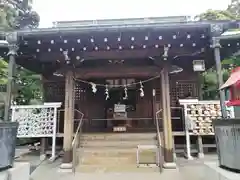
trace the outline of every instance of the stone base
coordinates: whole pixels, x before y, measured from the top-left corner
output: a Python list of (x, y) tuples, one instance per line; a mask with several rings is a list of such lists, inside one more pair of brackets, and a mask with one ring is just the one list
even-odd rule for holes
[(198, 157), (199, 159), (203, 159), (204, 157), (204, 153), (198, 153)]
[(189, 160), (193, 160), (195, 159), (191, 156), (188, 156), (187, 153), (184, 153), (184, 157)]
[(163, 164), (163, 168), (168, 169), (176, 169), (177, 167), (176, 163), (174, 162), (166, 162)]
[(47, 157), (46, 154), (41, 154), (40, 157), (40, 161), (42, 161), (46, 160)]
[(72, 169), (72, 163), (62, 163), (60, 166), (61, 169)]
[(60, 166), (59, 170), (57, 171), (60, 172), (72, 172), (72, 166), (73, 168), (72, 163), (62, 163)]
[(30, 178), (30, 163), (22, 163), (18, 162), (20, 163), (15, 162), (14, 165), (14, 167), (7, 170), (3, 171), (0, 172), (0, 180), (29, 180)]
[(240, 175), (239, 173), (235, 173), (224, 169), (219, 167), (219, 166), (218, 162), (205, 162), (205, 168), (204, 166), (205, 172), (204, 170), (206, 177), (205, 175), (204, 180), (210, 180), (208, 179), (215, 180), (240, 180)]

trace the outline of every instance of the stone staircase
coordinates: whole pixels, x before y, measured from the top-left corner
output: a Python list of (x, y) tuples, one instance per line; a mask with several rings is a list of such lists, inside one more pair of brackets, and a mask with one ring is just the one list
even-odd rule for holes
[[(100, 134), (83, 134), (81, 146), (83, 146), (79, 150), (80, 155), (79, 164), (75, 171), (82, 172), (156, 172), (160, 169), (156, 167), (137, 167), (136, 154), (138, 145), (156, 145), (156, 133), (115, 133), (106, 133)], [(145, 163), (156, 164), (156, 154), (154, 150), (145, 150), (140, 153), (140, 162)]]

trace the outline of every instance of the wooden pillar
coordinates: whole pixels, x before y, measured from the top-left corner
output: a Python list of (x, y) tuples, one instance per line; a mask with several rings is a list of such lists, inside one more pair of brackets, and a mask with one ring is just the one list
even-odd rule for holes
[(162, 100), (163, 118), (163, 125), (164, 143), (164, 161), (165, 159), (164, 167), (167, 168), (176, 168), (176, 165), (174, 161), (173, 148), (173, 135), (172, 131), (171, 112), (170, 97), (169, 82), (169, 78), (168, 67), (166, 66), (162, 69), (161, 74), (161, 82), (162, 96)]
[[(65, 104), (64, 123), (64, 134), (63, 147), (64, 153), (63, 160), (63, 164), (69, 164), (72, 162), (72, 144), (73, 134), (74, 116), (74, 86), (75, 88), (73, 72), (72, 71), (68, 71), (66, 74), (65, 79)], [(68, 168), (68, 165), (67, 166), (63, 166), (63, 167)]]

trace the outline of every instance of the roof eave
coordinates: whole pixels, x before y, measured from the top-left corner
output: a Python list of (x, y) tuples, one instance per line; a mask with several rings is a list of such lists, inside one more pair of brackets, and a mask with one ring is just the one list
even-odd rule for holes
[(194, 22), (191, 22), (187, 23), (170, 23), (172, 24), (165, 23), (167, 24), (160, 23), (156, 23), (136, 24), (131, 24), (115, 25), (111, 25), (93, 26), (95, 25), (88, 26), (68, 27), (62, 27), (42, 28), (35, 29), (21, 30), (17, 31), (19, 36), (40, 35), (63, 33), (67, 33), (71, 32), (73, 33), (77, 33), (82, 32), (80, 33), (91, 32), (99, 32), (114, 31), (125, 30), (123, 29), (130, 30), (142, 29), (151, 28), (160, 29), (177, 28), (175, 29), (184, 28), (200, 28), (209, 27), (210, 23), (206, 22), (197, 22), (199, 23)]

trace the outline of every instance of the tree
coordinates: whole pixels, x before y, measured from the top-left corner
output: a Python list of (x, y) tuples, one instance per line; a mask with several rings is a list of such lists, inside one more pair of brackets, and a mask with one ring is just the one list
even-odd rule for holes
[[(203, 99), (209, 100), (218, 99), (218, 89), (219, 89), (217, 80), (216, 76), (217, 76), (216, 70), (215, 68), (211, 68), (206, 71), (207, 72), (202, 73), (202, 77), (203, 87), (202, 86), (203, 94)], [(223, 80), (226, 81), (228, 79), (229, 75), (229, 70), (227, 68), (223, 68), (222, 72), (223, 74)]]
[(0, 0), (0, 28), (4, 30), (30, 28), (34, 28), (38, 26), (39, 22), (40, 19), (38, 14), (34, 11), (32, 11), (32, 0)]
[(202, 13), (194, 18), (196, 18), (196, 19), (201, 21), (206, 20), (210, 21), (221, 20), (233, 20), (237, 18), (236, 16), (229, 11), (227, 10), (210, 10), (212, 9), (205, 11), (207, 12)]
[[(39, 16), (36, 12), (32, 11), (32, 0), (0, 0), (0, 30), (4, 31), (20, 29), (27, 28), (36, 28), (38, 25), (40, 20)], [(15, 78), (16, 82), (16, 86), (14, 94), (14, 97), (17, 104), (29, 104), (32, 99), (36, 99), (41, 100), (41, 88), (40, 77), (34, 73), (21, 67), (17, 67), (16, 76)], [(0, 85), (6, 85), (7, 81), (7, 74), (8, 70), (6, 61), (0, 58)]]
[[(206, 21), (226, 20), (236, 20), (240, 19), (240, 0), (232, 0), (231, 3), (226, 10), (207, 10), (206, 12), (199, 14), (201, 15), (196, 16), (196, 19), (201, 21), (208, 20)], [(202, 74), (203, 86), (203, 95), (204, 99), (214, 99), (218, 98), (218, 85), (216, 76), (217, 76), (216, 70), (215, 67), (213, 67)], [(238, 54), (234, 54), (233, 56), (226, 59), (222, 61), (222, 67), (223, 77), (224, 81), (226, 81), (230, 74), (231, 69), (237, 66), (240, 66), (240, 59), (239, 52)]]
[(19, 67), (16, 79), (16, 85), (18, 92), (16, 93), (17, 95), (15, 98), (15, 102), (18, 104), (24, 105), (31, 104), (34, 100), (35, 102), (33, 103), (41, 102), (42, 98), (42, 96), (41, 79), (40, 75), (34, 73), (21, 67)]
[(227, 11), (237, 18), (239, 19), (240, 17), (240, 0), (231, 0), (231, 4), (228, 6)]
[(196, 16), (195, 18), (198, 20), (207, 20), (211, 21), (216, 20), (233, 20), (240, 19), (240, 0), (231, 0), (231, 2), (227, 9), (225, 10), (214, 10), (210, 9), (205, 12), (201, 13), (201, 14)]

